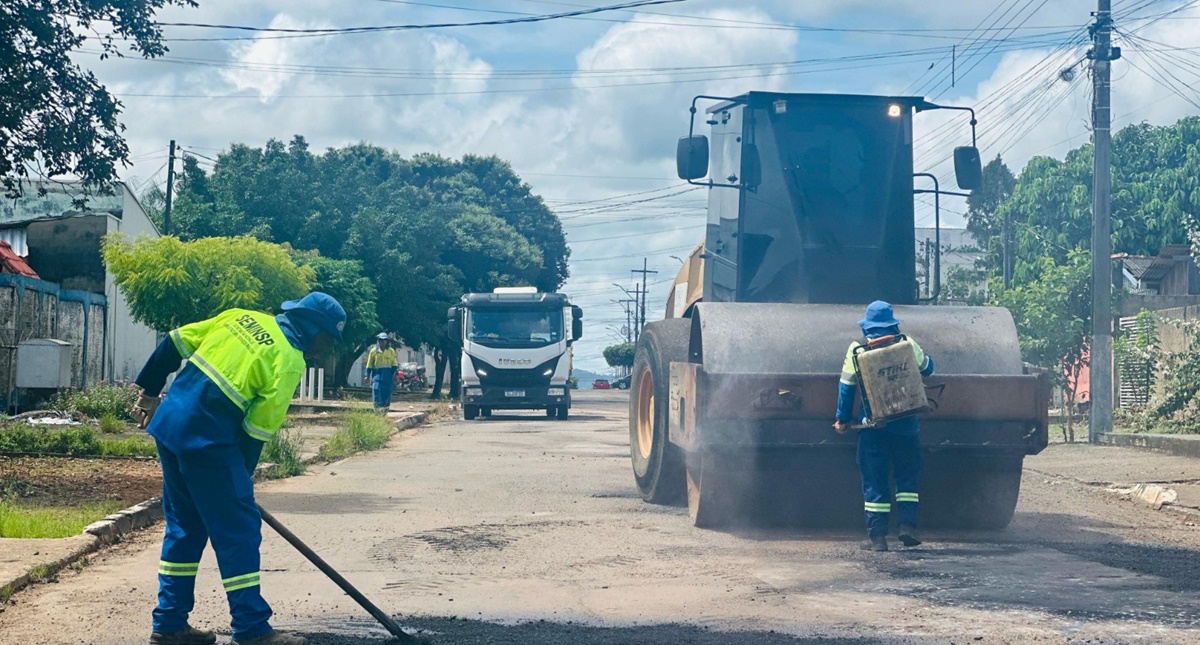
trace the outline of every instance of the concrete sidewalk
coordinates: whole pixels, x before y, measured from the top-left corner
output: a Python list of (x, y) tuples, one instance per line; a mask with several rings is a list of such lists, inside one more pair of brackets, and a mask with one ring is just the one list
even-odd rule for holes
[(1110, 488), (1131, 488), (1139, 484), (1156, 484), (1175, 490), (1178, 494), (1177, 506), (1200, 509), (1200, 459), (1161, 453), (1137, 448), (1084, 444), (1052, 444), (1042, 454), (1025, 459), (1025, 469), (1044, 475), (1065, 478), (1099, 487)]

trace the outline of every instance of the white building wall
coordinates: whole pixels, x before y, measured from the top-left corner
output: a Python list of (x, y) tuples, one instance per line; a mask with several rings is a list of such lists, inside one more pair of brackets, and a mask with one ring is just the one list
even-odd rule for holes
[[(106, 335), (105, 364), (108, 378), (118, 380), (131, 380), (136, 377), (141, 368), (157, 346), (158, 336), (155, 331), (133, 320), (128, 302), (117, 286), (111, 273), (105, 273), (105, 294), (109, 303)], [(108, 233), (120, 232), (133, 241), (140, 236), (159, 237), (160, 233), (138, 201), (125, 185), (120, 184), (123, 195), (122, 218), (108, 216)]]

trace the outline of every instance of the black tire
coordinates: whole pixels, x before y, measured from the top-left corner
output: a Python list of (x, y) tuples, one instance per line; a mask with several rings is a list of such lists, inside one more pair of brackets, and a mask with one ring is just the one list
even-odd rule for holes
[[(629, 407), (631, 461), (638, 489), (645, 501), (658, 504), (680, 504), (686, 501), (686, 474), (683, 452), (669, 441), (669, 366), (671, 362), (686, 362), (688, 353), (691, 325), (690, 319), (669, 319), (649, 324), (644, 328), (638, 341), (630, 384), (631, 393)], [(644, 391), (642, 382), (645, 377), (651, 380)]]
[(480, 411), (478, 406), (472, 405), (463, 405), (463, 411), (464, 419), (469, 421), (474, 420), (478, 417)]
[(556, 416), (558, 420), (567, 420), (569, 417), (569, 407), (564, 405), (565, 406), (557, 406), (556, 412)]
[(1019, 497), (1022, 469), (1021, 457), (981, 457), (961, 458), (955, 463), (947, 463), (953, 459), (953, 455), (928, 459), (922, 478), (921, 522), (932, 527), (974, 530), (999, 530), (1005, 528), (1012, 520)]
[(550, 406), (546, 408), (546, 417), (551, 419), (556, 418), (557, 414), (557, 410), (554, 406)]
[(482, 417), (490, 417), (492, 414), (492, 409), (489, 407), (480, 407), (480, 413)]

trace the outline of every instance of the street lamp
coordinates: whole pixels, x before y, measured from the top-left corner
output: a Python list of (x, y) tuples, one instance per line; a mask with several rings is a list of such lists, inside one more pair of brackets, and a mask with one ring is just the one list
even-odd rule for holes
[(687, 263), (683, 259), (679, 257), (674, 255), (669, 255), (670, 258), (678, 260), (681, 264), (681, 265)]

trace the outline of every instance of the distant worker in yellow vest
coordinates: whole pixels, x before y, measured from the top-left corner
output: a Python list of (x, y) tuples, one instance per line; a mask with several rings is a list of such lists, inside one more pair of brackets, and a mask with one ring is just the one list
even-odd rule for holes
[(366, 362), (366, 369), (371, 378), (374, 407), (385, 409), (389, 407), (395, 383), (394, 381), (398, 366), (396, 349), (390, 346), (390, 340), (387, 333), (381, 333), (377, 335), (377, 344), (371, 347)]
[[(323, 356), (341, 336), (347, 314), (334, 298), (316, 291), (300, 300), (284, 302), (280, 316), (237, 308), (171, 331), (148, 361), (135, 381), (143, 390), (132, 417), (155, 438), (163, 476), (162, 503), (166, 524), (160, 559), (158, 604), (152, 615), (152, 645), (206, 645), (216, 642), (213, 632), (196, 629), (187, 624), (194, 602), (194, 587), (202, 552), (211, 541), (232, 615), (233, 645), (302, 645), (306, 639), (273, 631), (269, 623), (272, 611), (260, 593), (261, 517), (254, 500), (252, 476), (264, 444), (280, 429), (309, 357)], [(185, 361), (165, 400), (158, 399), (166, 380)]]

